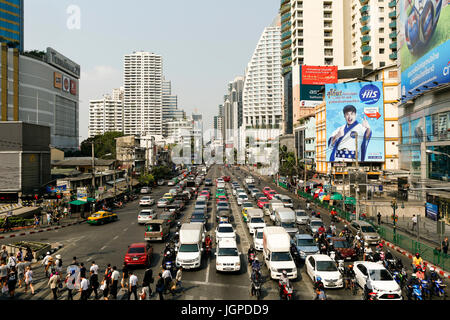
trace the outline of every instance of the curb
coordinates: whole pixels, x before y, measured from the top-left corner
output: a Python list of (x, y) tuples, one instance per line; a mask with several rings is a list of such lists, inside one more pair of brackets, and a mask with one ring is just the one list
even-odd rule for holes
[[(385, 240), (380, 241), (386, 245), (386, 246), (391, 248), (395, 250), (401, 254), (408, 257), (408, 258), (412, 259), (413, 255), (409, 252)], [(438, 271), (440, 275), (448, 279), (450, 279), (450, 273), (447, 272), (443, 270), (439, 267), (435, 265), (428, 262), (429, 261), (424, 261), (424, 265), (427, 267), (433, 267)]]
[(1, 239), (12, 238), (17, 236), (21, 236), (28, 235), (38, 233), (46, 231), (50, 231), (63, 228), (74, 225), (82, 223), (86, 221), (87, 220), (81, 220), (83, 221), (79, 221), (71, 223), (64, 225), (58, 226), (51, 228), (36, 230), (28, 232), (23, 233), (25, 232), (20, 233), (12, 234), (5, 236), (0, 236), (0, 241)]

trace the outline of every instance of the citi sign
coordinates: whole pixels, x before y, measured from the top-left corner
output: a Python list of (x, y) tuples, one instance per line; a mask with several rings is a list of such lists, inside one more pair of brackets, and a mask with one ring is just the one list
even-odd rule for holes
[(378, 87), (374, 85), (370, 84), (369, 85), (365, 85), (360, 91), (359, 95), (361, 102), (365, 103), (366, 104), (374, 104), (379, 101), (381, 95)]

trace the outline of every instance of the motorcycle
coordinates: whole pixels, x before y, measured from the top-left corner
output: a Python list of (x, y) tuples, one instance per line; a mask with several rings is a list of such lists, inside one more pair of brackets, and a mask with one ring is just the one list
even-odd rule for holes
[(258, 300), (262, 299), (261, 298), (261, 293), (262, 281), (254, 280), (252, 280), (252, 294), (253, 292), (257, 299)]
[(432, 296), (432, 293), (429, 282), (428, 280), (421, 280), (422, 288), (423, 297), (431, 300)]
[(433, 281), (432, 290), (432, 294), (438, 296), (436, 297), (441, 297), (444, 299), (446, 298), (446, 294), (444, 288), (445, 290), (446, 285), (444, 284), (443, 284), (442, 280), (438, 279), (438, 280)]
[(331, 218), (331, 222), (337, 223), (338, 221), (337, 216), (336, 215), (332, 215)]
[(423, 295), (422, 290), (419, 285), (414, 284), (413, 286), (412, 284), (412, 299), (417, 300), (423, 300)]
[(209, 257), (211, 252), (211, 244), (207, 244), (209, 245), (205, 245), (205, 253), (207, 257)]
[(293, 294), (293, 289), (291, 284), (290, 283), (288, 284), (285, 283), (281, 284), (283, 285), (279, 284), (280, 288), (280, 296), (281, 300), (292, 300)]
[(406, 272), (403, 270), (404, 271), (399, 271), (395, 270), (393, 273), (393, 277), (394, 279), (401, 288), (403, 288), (407, 280)]
[(253, 253), (250, 253), (248, 257), (248, 261), (249, 265), (252, 265), (255, 258), (255, 253), (251, 252)]

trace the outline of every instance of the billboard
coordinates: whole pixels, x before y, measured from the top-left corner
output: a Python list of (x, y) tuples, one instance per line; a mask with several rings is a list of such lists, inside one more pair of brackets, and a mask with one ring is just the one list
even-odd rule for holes
[(57, 72), (54, 72), (54, 88), (56, 88), (61, 89), (62, 87), (62, 74)]
[(63, 91), (68, 92), (70, 91), (70, 79), (68, 77), (64, 76), (63, 77), (63, 84), (62, 82), (63, 86), (62, 87)]
[(337, 66), (313, 66), (303, 65), (301, 75), (301, 83), (305, 85), (321, 85), (333, 83), (337, 83), (338, 77), (338, 70)]
[(77, 93), (77, 84), (76, 80), (70, 80), (70, 92), (72, 95), (76, 95)]
[(354, 161), (358, 152), (358, 161), (363, 162), (385, 162), (384, 129), (384, 106), (383, 87), (382, 82), (359, 82), (357, 83), (325, 84), (325, 89), (326, 111), (326, 135), (327, 141), (326, 158), (328, 162), (350, 162)]
[(399, 36), (398, 34), (399, 56), (401, 64), (401, 88), (402, 102), (409, 100), (419, 94), (439, 84), (450, 82), (450, 59), (449, 55), (450, 49), (450, 5), (448, 0), (399, 0), (397, 7), (399, 13), (398, 24)]

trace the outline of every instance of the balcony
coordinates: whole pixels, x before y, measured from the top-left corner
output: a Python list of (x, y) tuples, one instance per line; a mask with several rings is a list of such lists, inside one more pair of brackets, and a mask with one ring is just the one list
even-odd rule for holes
[(388, 8), (392, 8), (396, 7), (396, 0), (392, 0), (394, 1), (389, 2), (388, 6), (390, 7)]
[(291, 49), (284, 49), (286, 50), (282, 50), (282, 58), (284, 58), (291, 57), (292, 51)]
[(290, 20), (291, 14), (290, 12), (287, 13), (282, 15), (281, 18), (281, 23), (283, 23)]
[(397, 32), (395, 31), (389, 34), (389, 38), (393, 39), (397, 38)]
[(362, 57), (362, 61), (363, 65), (366, 65), (370, 63), (371, 61), (371, 56), (366, 55)]
[(367, 45), (361, 47), (361, 52), (364, 54), (366, 54), (370, 52), (371, 51), (371, 47)]
[(360, 10), (361, 14), (368, 13), (369, 9), (370, 11), (370, 6), (368, 5), (366, 5), (362, 7), (361, 8)]
[(289, 0), (281, 0), (281, 6), (284, 4), (289, 2)]
[(362, 17), (361, 16), (360, 21), (362, 25), (366, 25), (369, 21), (370, 20), (370, 16), (368, 15)]
[(281, 38), (282, 41), (289, 39), (290, 39), (291, 35), (291, 32), (289, 31), (282, 33)]
[(285, 67), (291, 64), (292, 63), (292, 59), (293, 58), (290, 57), (282, 59), (282, 66)]
[(361, 37), (361, 42), (362, 44), (366, 44), (370, 42), (371, 38), (371, 36), (369, 35), (363, 35), (365, 36)]
[(289, 21), (284, 23), (283, 23), (281, 27), (281, 32), (289, 31), (291, 26), (291, 22)]
[(281, 47), (282, 50), (287, 48), (291, 46), (292, 42), (292, 41), (290, 38), (289, 40), (283, 41)]
[(282, 15), (289, 11), (290, 11), (290, 3), (286, 3), (282, 5), (280, 9), (280, 12)]
[(397, 42), (394, 42), (390, 44), (389, 47), (391, 49), (397, 49)]
[(360, 0), (360, 4), (363, 5), (364, 5), (368, 4), (369, 0)]
[(284, 75), (292, 71), (292, 66), (286, 66), (288, 67), (284, 67), (282, 70), (282, 74)]
[(392, 29), (396, 29), (396, 21), (392, 21), (394, 22), (389, 23), (389, 27)]
[(390, 17), (388, 18), (395, 19), (396, 19), (397, 15), (396, 14), (396, 10), (395, 10), (391, 12), (390, 12), (388, 16)]
[(389, 57), (391, 60), (396, 60), (397, 58), (397, 52), (394, 52), (390, 54)]
[(369, 26), (365, 26), (361, 28), (361, 33), (364, 35), (368, 33), (369, 31), (370, 33), (370, 28)]

